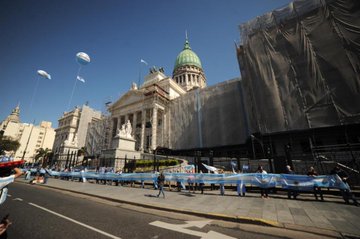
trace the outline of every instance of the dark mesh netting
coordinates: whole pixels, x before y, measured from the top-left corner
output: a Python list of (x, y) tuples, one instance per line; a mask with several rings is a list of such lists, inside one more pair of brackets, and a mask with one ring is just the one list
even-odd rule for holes
[(298, 0), (285, 7), (264, 15), (240, 26), (242, 45), (238, 50), (238, 55), (242, 74), (245, 104), (251, 130), (269, 133), (279, 131), (321, 127), (360, 122), (360, 0), (337, 0), (333, 1), (315, 0)]

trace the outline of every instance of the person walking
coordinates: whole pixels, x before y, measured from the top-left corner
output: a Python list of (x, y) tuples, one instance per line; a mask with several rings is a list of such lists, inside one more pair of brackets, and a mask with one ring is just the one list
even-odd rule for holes
[(203, 177), (203, 173), (200, 169), (200, 178), (199, 176), (200, 180), (199, 187), (202, 195), (203, 193), (204, 195), (204, 184)]
[[(238, 196), (245, 196), (246, 190), (246, 188), (242, 180), (240, 179), (238, 179), (237, 184), (237, 192)], [(237, 174), (239, 174), (239, 176), (242, 172), (239, 170)]]
[(165, 177), (163, 173), (164, 172), (161, 172), (157, 179), (157, 183), (159, 188), (159, 192), (157, 196), (158, 198), (162, 192), (163, 195), (163, 198), (165, 198), (165, 196), (164, 189), (163, 189), (165, 181)]
[[(316, 180), (314, 183), (314, 195), (316, 200), (318, 200), (318, 193), (322, 202), (323, 200), (324, 202), (323, 194), (321, 189), (322, 188), (317, 185)], [(314, 178), (319, 175), (318, 174), (315, 170), (314, 167), (311, 166), (309, 169), (308, 173), (307, 171), (307, 176), (314, 177)]]
[[(295, 186), (296, 184), (296, 182), (294, 182), (294, 186), (290, 186), (288, 190), (288, 197), (290, 200), (293, 196), (293, 199), (296, 199), (299, 194), (298, 191), (297, 186)], [(290, 165), (286, 165), (285, 173), (287, 174), (291, 174), (293, 175), (296, 173), (291, 169)]]
[[(262, 199), (263, 198), (267, 198), (269, 197), (268, 194), (268, 189), (265, 184), (265, 187), (262, 187), (260, 184), (260, 190)], [(266, 174), (267, 174), (267, 173), (260, 164), (258, 167), (257, 173)]]
[(349, 175), (343, 170), (338, 166), (335, 166), (333, 170), (329, 173), (332, 175), (338, 175), (343, 182), (347, 185), (349, 189), (340, 189), (342, 196), (346, 204), (350, 204), (349, 203), (350, 198), (353, 202), (355, 206), (359, 206), (359, 205), (355, 197), (351, 191), (348, 182)]

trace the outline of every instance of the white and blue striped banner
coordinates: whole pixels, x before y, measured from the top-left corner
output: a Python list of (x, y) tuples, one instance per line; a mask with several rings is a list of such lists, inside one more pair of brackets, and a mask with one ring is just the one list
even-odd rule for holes
[[(235, 174), (222, 174), (190, 173), (164, 173), (166, 181), (178, 182), (185, 183), (189, 182), (211, 184), (243, 184), (255, 186), (263, 188), (269, 188), (278, 187), (286, 189), (293, 189), (305, 191), (312, 191), (314, 187), (330, 188), (345, 189), (349, 189), (349, 185), (345, 183), (336, 175), (323, 175), (314, 177), (305, 175), (283, 174), (265, 174), (257, 173)], [(77, 172), (67, 172), (47, 171), (52, 176), (77, 179), (78, 178), (101, 180), (124, 181), (156, 181), (159, 174), (155, 173), (124, 173), (120, 174), (114, 173)]]

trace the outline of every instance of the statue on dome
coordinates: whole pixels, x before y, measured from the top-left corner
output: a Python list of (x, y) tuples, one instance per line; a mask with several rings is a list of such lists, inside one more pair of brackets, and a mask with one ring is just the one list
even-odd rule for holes
[(137, 84), (133, 82), (131, 88), (131, 90), (137, 90), (138, 89)]
[(157, 66), (153, 66), (150, 68), (150, 72), (151, 74), (156, 72), (159, 70), (155, 67)]

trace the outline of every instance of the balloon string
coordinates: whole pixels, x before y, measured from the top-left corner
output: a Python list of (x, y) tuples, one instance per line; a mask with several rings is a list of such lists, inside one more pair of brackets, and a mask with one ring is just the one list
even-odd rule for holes
[(77, 75), (75, 79), (75, 81), (72, 91), (71, 95), (69, 100), (68, 107), (67, 107), (70, 112), (70, 108), (73, 96), (76, 86), (78, 79), (78, 77), (81, 71), (81, 64), (78, 69)]
[(30, 102), (29, 111), (31, 113), (33, 103), (37, 90), (39, 84), (39, 80), (40, 80), (38, 76), (37, 78), (37, 82), (36, 82), (32, 97)]

